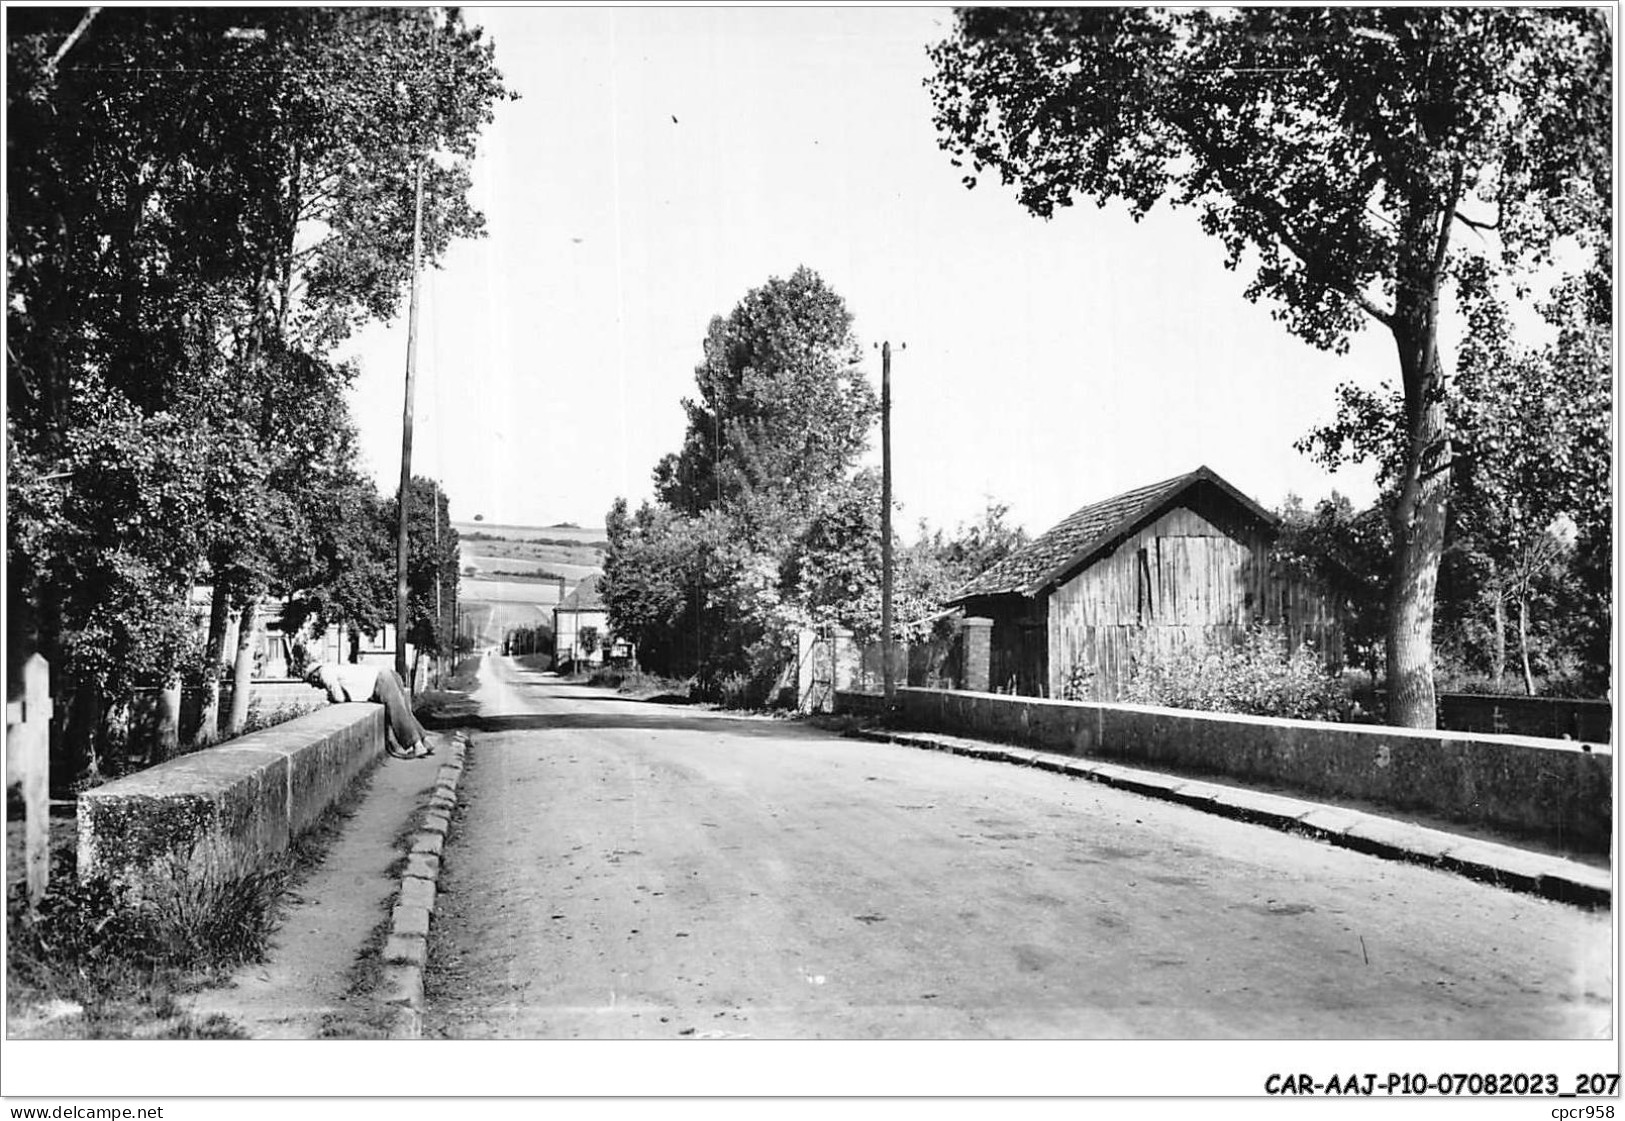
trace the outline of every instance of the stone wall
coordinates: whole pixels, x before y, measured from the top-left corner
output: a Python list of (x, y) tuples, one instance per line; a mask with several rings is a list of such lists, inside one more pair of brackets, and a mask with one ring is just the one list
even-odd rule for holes
[(907, 727), (1012, 742), (1036, 748), (1283, 787), (1309, 795), (1342, 796), (1437, 814), (1455, 821), (1607, 852), (1612, 838), (1612, 750), (1606, 746), (1503, 735), (1428, 732), (1373, 726), (1331, 724), (1134, 706), (1055, 701), (1001, 695), (899, 688), (897, 721)]
[(263, 866), (287, 848), (293, 839), (312, 827), (384, 747), (384, 709), (376, 704), (331, 705), (302, 717), (215, 747), (189, 754), (85, 792), (78, 799), (78, 866), (81, 879), (103, 873), (143, 896), (160, 885), (189, 881), (234, 879)]

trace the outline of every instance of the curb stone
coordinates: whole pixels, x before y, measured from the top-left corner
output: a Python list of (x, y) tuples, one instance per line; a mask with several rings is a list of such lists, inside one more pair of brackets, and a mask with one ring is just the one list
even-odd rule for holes
[(1014, 748), (937, 735), (860, 729), (846, 733), (852, 738), (1016, 764), (1074, 776), (1119, 789), (1281, 831), (1300, 834), (1377, 857), (1428, 866), (1508, 889), (1582, 907), (1612, 906), (1612, 872), (1562, 858), (1468, 838), (1367, 813), (1280, 795), (1241, 789), (1057, 753)]
[(418, 811), (418, 821), (392, 915), (391, 928), (382, 955), (385, 964), (377, 992), (392, 1009), (387, 1036), (391, 1039), (421, 1039), (424, 995), (424, 971), (427, 961), (427, 936), (438, 891), (441, 857), (470, 739), (461, 731), (448, 737), (447, 757), (440, 765), (433, 793), (425, 809)]

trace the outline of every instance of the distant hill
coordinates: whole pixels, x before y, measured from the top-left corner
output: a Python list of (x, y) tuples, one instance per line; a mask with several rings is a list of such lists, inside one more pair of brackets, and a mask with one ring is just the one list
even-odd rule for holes
[(453, 520), (452, 524), (465, 541), (498, 541), (527, 542), (603, 548), (608, 546), (603, 528), (583, 527), (574, 523), (561, 523), (545, 526), (537, 526)]

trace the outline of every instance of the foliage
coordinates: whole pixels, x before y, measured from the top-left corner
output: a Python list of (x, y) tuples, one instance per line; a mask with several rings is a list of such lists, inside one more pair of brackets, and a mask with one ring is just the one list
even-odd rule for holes
[(1093, 698), (1096, 672), (1092, 665), (1080, 662), (1070, 665), (1062, 682), (1059, 699), (1071, 701), (1085, 701)]
[(551, 624), (539, 623), (533, 626), (511, 628), (504, 637), (504, 652), (513, 656), (542, 654), (550, 657), (553, 651), (554, 636)]
[(1283, 572), (1313, 580), (1340, 600), (1344, 609), (1343, 629), (1345, 652), (1353, 663), (1375, 672), (1381, 665), (1383, 636), (1387, 625), (1389, 582), (1391, 578), (1389, 520), (1382, 502), (1357, 512), (1348, 498), (1335, 491), (1308, 510), (1297, 495), (1288, 495), (1276, 512), (1281, 528), (1272, 550), (1272, 562)]
[[(49, 657), (70, 734), (56, 773), (75, 774), (96, 763), (78, 747), (100, 726), (102, 697), (131, 683), (156, 684), (216, 663), (228, 612), (273, 591), (302, 593), (306, 614), (365, 625), (376, 611), (374, 571), (364, 547), (374, 498), (353, 467), (353, 441), (343, 396), (351, 372), (327, 359), (333, 346), (364, 320), (393, 314), (410, 267), (413, 167), (432, 149), (450, 158), (426, 170), (425, 251), (432, 263), (456, 237), (478, 235), (483, 221), (468, 203), (467, 160), (503, 89), (489, 47), (454, 9), (55, 9), (21, 11), (8, 25), (8, 535), (10, 648), (18, 658), (38, 649)], [(213, 585), (217, 598), (206, 659), (192, 638), (189, 601), (196, 583)], [(82, 17), (87, 28), (56, 61)]]
[[(1587, 294), (1578, 281), (1565, 285), (1545, 309), (1547, 319), (1561, 327), (1557, 341), (1540, 348), (1518, 345), (1500, 303), (1484, 292), (1482, 275), (1462, 292), (1473, 330), (1459, 363), (1457, 425), (1462, 434), (1462, 451), (1457, 460), (1456, 548), (1482, 571), (1482, 597), (1494, 622), (1497, 656), (1491, 673), (1499, 677), (1506, 603), (1516, 608), (1526, 689), (1533, 691), (1531, 611), (1539, 597), (1547, 600), (1537, 618), (1545, 623), (1547, 611), (1564, 610), (1580, 628), (1607, 634), (1611, 600), (1605, 588), (1593, 584), (1583, 602), (1559, 592), (1573, 560), (1573, 540), (1583, 535), (1590, 549), (1611, 554), (1611, 441), (1612, 371), (1610, 331), (1592, 319)], [(1600, 683), (1608, 677), (1606, 640), (1580, 640), (1594, 662), (1592, 676)]]
[(908, 622), (900, 632), (907, 641), (917, 642), (948, 637), (952, 621), (941, 610), (942, 603), (965, 585), (1029, 542), (1025, 529), (1007, 524), (1008, 505), (988, 499), (978, 520), (957, 526), (951, 534), (920, 524), (916, 541), (901, 555), (899, 583), (905, 601), (914, 603), (914, 610), (901, 616)]
[(1284, 639), (1277, 631), (1254, 627), (1238, 645), (1208, 648), (1181, 647), (1171, 653), (1148, 649), (1137, 656), (1119, 698), (1124, 702), (1177, 708), (1323, 721), (1344, 721), (1350, 713), (1351, 701), (1339, 682), (1322, 669), (1317, 655), (1306, 643), (1288, 653)]
[(1433, 592), (1445, 531), (1452, 435), (1437, 329), (1441, 286), (1463, 261), (1487, 253), (1452, 234), (1458, 226), (1497, 236), (1499, 260), (1508, 267), (1546, 260), (1558, 241), (1571, 236), (1606, 261), (1609, 235), (1611, 102), (1609, 31), (1600, 14), (1579, 8), (1168, 8), (961, 9), (953, 35), (930, 50), (936, 73), (929, 79), (942, 146), (969, 168), (967, 187), (987, 168), (996, 169), (1029, 210), (1046, 218), (1078, 197), (1124, 201), (1137, 219), (1161, 199), (1198, 209), (1202, 229), (1222, 242), (1230, 268), (1251, 267), (1248, 299), (1268, 299), (1286, 329), (1318, 347), (1344, 351), (1351, 332), (1373, 319), (1393, 334), (1400, 359), (1400, 390), (1375, 402), (1380, 425), (1334, 426), (1318, 434), (1328, 458), (1394, 447), (1394, 604), (1387, 641), (1388, 672), (1399, 722), (1430, 726), (1434, 718), (1431, 677)]
[(274, 928), (275, 910), (289, 873), (285, 863), (235, 878), (178, 871), (164, 891), (138, 902), (103, 875), (82, 880), (70, 875), (54, 881), (35, 913), (28, 912), (21, 894), (8, 899), (9, 967), (12, 987), (92, 1006), (129, 999), (158, 984), (173, 983), (181, 973), (203, 973), (263, 959)]
[(771, 697), (797, 629), (818, 616), (840, 615), (837, 599), (852, 575), (841, 556), (865, 532), (876, 487), (853, 472), (875, 412), (875, 397), (858, 367), (859, 349), (844, 302), (813, 271), (804, 267), (749, 292), (727, 316), (713, 318), (705, 342), (705, 361), (694, 371), (700, 397), (683, 401), (688, 420), (683, 449), (660, 460), (653, 475), (659, 504), (643, 503), (635, 513), (619, 498), (606, 517), (607, 548), (601, 585), (613, 633), (635, 642), (641, 664), (662, 673), (697, 677), (696, 692), (718, 697), (726, 680), (732, 698)]
[[(445, 657), (454, 655), (452, 625), (461, 577), (458, 561), (460, 553), (458, 531), (450, 525), (449, 499), (436, 481), (413, 476), (408, 496), (408, 639), (420, 652)], [(396, 502), (385, 503), (383, 521), (388, 537), (388, 556), (395, 557), (398, 528)], [(394, 591), (391, 587), (389, 620), (394, 618)], [(393, 574), (393, 558), (388, 567)]]
[(599, 632), (596, 626), (583, 626), (578, 629), (576, 639), (580, 652), (584, 658), (590, 659), (599, 647)]
[(642, 697), (659, 697), (669, 701), (686, 700), (693, 682), (689, 680), (675, 679), (647, 673), (634, 668), (605, 667), (593, 670), (587, 684), (599, 687), (612, 688), (621, 694)]
[(858, 368), (860, 353), (845, 303), (811, 270), (802, 265), (787, 280), (775, 277), (747, 294), (727, 317), (713, 317), (704, 342), (704, 360), (694, 371), (699, 398), (682, 402), (688, 420), (683, 449), (662, 459), (655, 469), (656, 492), (664, 506), (692, 516), (714, 508), (726, 509), (756, 543), (776, 547), (797, 528), (798, 512), (821, 497), (831, 482), (845, 478), (864, 446), (877, 409), (874, 394)]

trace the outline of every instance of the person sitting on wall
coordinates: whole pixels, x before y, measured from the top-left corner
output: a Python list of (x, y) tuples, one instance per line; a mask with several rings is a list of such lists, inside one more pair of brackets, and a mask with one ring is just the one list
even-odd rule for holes
[(384, 705), (386, 720), (386, 748), (396, 758), (424, 758), (433, 755), (434, 749), (427, 734), (414, 717), (399, 679), (391, 668), (363, 663), (348, 664), (324, 663), (313, 667), (304, 678), (308, 683), (325, 690), (331, 703), (362, 702), (378, 703)]

